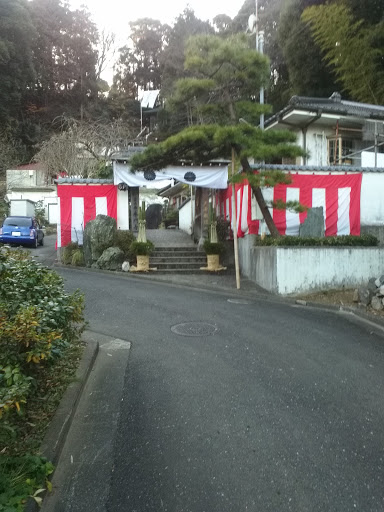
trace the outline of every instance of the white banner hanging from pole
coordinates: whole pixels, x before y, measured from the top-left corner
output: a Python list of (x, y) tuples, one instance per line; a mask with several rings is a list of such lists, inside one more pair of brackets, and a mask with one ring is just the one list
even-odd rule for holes
[(189, 185), (207, 188), (218, 189), (226, 189), (228, 185), (228, 170), (227, 166), (201, 166), (197, 167), (189, 166), (171, 166), (159, 171), (143, 171), (131, 172), (129, 166), (126, 164), (114, 161), (113, 165), (114, 175), (114, 184), (117, 185), (124, 183), (131, 187), (147, 186), (154, 182), (170, 179), (174, 179), (178, 181)]

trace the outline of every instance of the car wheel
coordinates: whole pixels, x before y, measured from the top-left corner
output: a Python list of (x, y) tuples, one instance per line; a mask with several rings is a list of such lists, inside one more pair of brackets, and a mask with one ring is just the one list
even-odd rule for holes
[(42, 237), (39, 243), (40, 243), (41, 246), (45, 245), (44, 244), (44, 236), (42, 236)]
[(33, 247), (36, 249), (38, 246), (38, 240), (36, 235), (36, 238), (34, 240)]

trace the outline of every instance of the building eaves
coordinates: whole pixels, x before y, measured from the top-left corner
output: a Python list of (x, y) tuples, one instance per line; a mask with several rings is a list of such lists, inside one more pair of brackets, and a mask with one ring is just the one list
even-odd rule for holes
[(118, 161), (126, 163), (134, 154), (141, 153), (146, 149), (146, 146), (142, 146), (137, 145), (139, 146), (131, 146), (125, 149), (118, 152), (112, 154), (111, 156), (111, 160), (114, 161)]
[(384, 121), (384, 106), (375, 105), (350, 101), (342, 100), (340, 94), (334, 92), (330, 98), (321, 98), (298, 96), (293, 96), (290, 100), (287, 106), (266, 120), (265, 125), (266, 127), (276, 122), (290, 112), (294, 110), (301, 110), (313, 112), (319, 112), (365, 119)]
[(53, 186), (24, 186), (26, 187), (21, 186), (18, 186), (14, 187), (9, 187), (9, 192), (51, 192), (55, 191), (55, 187)]
[(114, 184), (113, 179), (106, 179), (84, 178), (57, 178), (59, 179), (53, 181), (59, 185), (63, 184)]
[(13, 168), (12, 168), (7, 169), (11, 171), (22, 170), (40, 170), (45, 171), (43, 164), (34, 162), (36, 163), (30, 163), (17, 166)]
[(370, 173), (375, 172), (384, 173), (384, 168), (364, 167), (353, 166), (349, 165), (331, 166), (317, 166), (299, 165), (269, 164), (262, 163), (258, 164), (252, 164), (251, 168), (255, 170), (271, 170), (290, 171), (297, 172), (295, 171), (318, 172), (325, 172), (330, 173), (334, 172), (345, 173), (357, 172), (362, 173)]

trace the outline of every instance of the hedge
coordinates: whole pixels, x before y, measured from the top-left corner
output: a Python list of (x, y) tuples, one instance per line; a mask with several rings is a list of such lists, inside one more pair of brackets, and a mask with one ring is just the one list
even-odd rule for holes
[(263, 239), (258, 238), (255, 243), (256, 246), (296, 246), (300, 247), (304, 246), (311, 247), (325, 247), (356, 246), (378, 246), (378, 239), (373, 235), (369, 234), (365, 234), (360, 236), (347, 235), (328, 237), (310, 237), (288, 236), (283, 236), (275, 238), (268, 236)]

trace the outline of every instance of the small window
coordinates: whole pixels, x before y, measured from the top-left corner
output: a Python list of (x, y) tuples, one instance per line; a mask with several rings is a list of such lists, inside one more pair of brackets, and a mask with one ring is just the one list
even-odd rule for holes
[(348, 158), (348, 155), (351, 155), (353, 152), (353, 140), (339, 137), (333, 138), (328, 138), (328, 165), (348, 165), (352, 164), (352, 158)]

